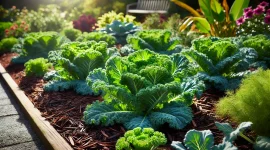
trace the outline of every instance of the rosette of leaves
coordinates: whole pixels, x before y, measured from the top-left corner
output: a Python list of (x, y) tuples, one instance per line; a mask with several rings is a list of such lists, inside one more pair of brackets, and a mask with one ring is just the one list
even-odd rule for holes
[(40, 58), (40, 57), (47, 58), (48, 56), (49, 51), (57, 50), (64, 43), (69, 42), (69, 41), (66, 37), (62, 36), (56, 32), (34, 32), (32, 33), (26, 34), (24, 38), (19, 40), (19, 43), (13, 46), (12, 51), (17, 53), (20, 55), (13, 58), (12, 59), (12, 63), (24, 63), (31, 59)]
[(107, 25), (106, 28), (99, 30), (102, 32), (104, 32), (113, 36), (116, 38), (117, 42), (118, 43), (122, 45), (126, 44), (126, 39), (129, 34), (133, 34), (140, 29), (139, 28), (139, 27), (134, 25), (133, 23), (129, 23), (118, 21), (120, 20), (116, 20), (114, 21), (110, 24)]
[(82, 33), (80, 30), (71, 28), (69, 29), (64, 29), (62, 32), (66, 37), (72, 41), (75, 41)]
[(257, 35), (255, 36), (250, 36), (246, 37), (242, 44), (243, 47), (249, 47), (253, 48), (257, 51), (258, 55), (258, 61), (260, 61), (261, 65), (261, 66), (266, 65), (267, 65), (269, 69), (270, 65), (270, 38), (265, 35)]
[(115, 11), (111, 11), (109, 12), (104, 14), (100, 17), (98, 18), (97, 25), (98, 26), (97, 30), (99, 30), (106, 27), (109, 24), (113, 23), (113, 21), (118, 20), (122, 22), (132, 23), (136, 25), (138, 24), (135, 20), (136, 17), (129, 15), (124, 15), (124, 13), (118, 13), (118, 15)]
[(18, 43), (18, 39), (17, 39), (13, 37), (9, 37), (11, 38), (5, 38), (0, 41), (0, 54), (7, 52), (10, 52), (13, 46)]
[(49, 81), (44, 87), (45, 91), (62, 91), (72, 89), (77, 93), (81, 95), (94, 94), (99, 94), (93, 92), (89, 86), (85, 82), (87, 75), (95, 69), (98, 68), (103, 68), (107, 59), (112, 55), (117, 55), (117, 51), (114, 49), (107, 49), (107, 42), (101, 42), (89, 41), (87, 42), (73, 42), (67, 43), (62, 45), (59, 51), (51, 51), (49, 54), (49, 58), (50, 62), (53, 62), (55, 71), (47, 73), (44, 78)]
[(76, 29), (78, 29), (83, 32), (91, 32), (95, 30), (96, 26), (97, 25), (95, 25), (97, 21), (96, 20), (93, 16), (90, 15), (86, 16), (88, 15), (84, 15), (80, 16), (78, 20), (74, 20), (73, 23), (73, 27)]
[(113, 36), (106, 33), (100, 32), (93, 32), (89, 33), (84, 33), (75, 40), (81, 42), (91, 41), (92, 41), (92, 40), (97, 42), (102, 41), (106, 42), (108, 45), (108, 47), (113, 47), (116, 43), (116, 38)]
[(182, 54), (186, 56), (191, 62), (195, 62), (198, 66), (198, 72), (197, 77), (205, 82), (208, 86), (208, 88), (213, 87), (222, 91), (229, 89), (234, 89), (238, 87), (240, 83), (242, 77), (247, 74), (250, 73), (249, 69), (250, 65), (254, 63), (258, 57), (256, 51), (252, 48), (241, 48), (228, 39), (210, 38), (202, 38), (194, 40), (192, 44), (192, 48), (187, 50), (182, 51)]
[(236, 149), (238, 148), (233, 145), (233, 141), (240, 135), (241, 137), (246, 138), (246, 137), (243, 133), (246, 129), (250, 128), (252, 124), (251, 122), (244, 122), (239, 125), (236, 129), (233, 129), (230, 124), (226, 123), (222, 123), (216, 122), (215, 124), (220, 131), (222, 131), (225, 136), (222, 143), (217, 145), (214, 145), (214, 137), (211, 131), (210, 130), (198, 131), (193, 129), (188, 131), (185, 136), (183, 143), (178, 141), (173, 141), (171, 145), (175, 150), (228, 150), (226, 149), (233, 150), (238, 150)]
[(171, 55), (173, 56), (162, 55), (146, 50), (139, 50), (126, 57), (121, 57), (117, 56), (111, 58), (106, 62), (105, 69), (96, 69), (87, 76), (88, 85), (96, 92), (102, 91), (103, 102), (97, 101), (92, 104), (87, 106), (83, 118), (86, 124), (91, 125), (101, 125), (108, 126), (118, 123), (123, 124), (128, 129), (132, 129), (136, 127), (144, 128), (149, 127), (156, 129), (162, 126), (163, 124), (168, 123), (171, 128), (180, 129), (184, 128), (192, 119), (192, 112), (190, 107), (187, 107), (192, 104), (192, 100), (195, 95), (199, 98), (204, 88), (204, 84), (198, 80), (186, 78), (191, 73), (187, 69), (189, 66), (187, 59), (179, 54)]
[(173, 32), (166, 30), (161, 30), (155, 29), (157, 30), (145, 30), (139, 31), (132, 35), (129, 35), (127, 38), (127, 43), (135, 50), (148, 49), (155, 52), (163, 54), (168, 54), (177, 53), (181, 51), (182, 50), (182, 46), (179, 44), (181, 43), (180, 39), (176, 37), (172, 38), (171, 39), (172, 33)]
[(153, 150), (159, 146), (161, 145), (165, 145), (167, 141), (167, 140), (164, 134), (160, 132), (156, 131), (153, 130), (155, 129), (150, 128), (146, 128), (142, 129), (139, 127), (138, 127), (131, 130), (127, 131), (124, 136), (118, 139), (115, 148), (116, 146), (116, 150)]

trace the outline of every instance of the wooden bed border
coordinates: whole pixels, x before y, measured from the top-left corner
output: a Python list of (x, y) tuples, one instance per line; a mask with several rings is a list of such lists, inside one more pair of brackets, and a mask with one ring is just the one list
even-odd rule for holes
[(25, 94), (18, 86), (12, 78), (7, 72), (4, 67), (0, 64), (0, 72), (1, 74), (0, 79), (4, 81), (8, 86), (9, 89), (14, 96), (15, 97), (15, 101), (17, 102), (29, 121), (34, 130), (37, 134), (46, 148), (51, 150), (73, 150), (73, 149), (65, 140), (54, 128), (48, 121), (46, 121), (44, 117), (42, 117), (40, 112), (37, 108), (36, 109), (32, 103)]

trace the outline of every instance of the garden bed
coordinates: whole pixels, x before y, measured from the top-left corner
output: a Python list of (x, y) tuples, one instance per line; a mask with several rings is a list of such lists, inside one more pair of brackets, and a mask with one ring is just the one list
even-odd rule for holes
[[(29, 99), (34, 105), (56, 130), (74, 149), (113, 149), (118, 138), (122, 136), (125, 132), (125, 128), (120, 125), (117, 125), (106, 127), (93, 126), (93, 127), (86, 126), (82, 120), (83, 115), (86, 105), (91, 103), (96, 100), (102, 100), (102, 97), (86, 96), (81, 96), (72, 91), (58, 92), (43, 92), (43, 86), (46, 82), (42, 78), (30, 77), (25, 77), (24, 69), (24, 65), (18, 65), (10, 64), (11, 58), (17, 54), (13, 53), (8, 53), (0, 56), (0, 62), (17, 84), (25, 93)], [(217, 91), (209, 90), (203, 94), (200, 100), (194, 100), (194, 104), (192, 106), (194, 116), (192, 122), (182, 130), (176, 130), (170, 129), (167, 124), (160, 130), (165, 134), (168, 139), (168, 144), (161, 149), (171, 149), (169, 144), (173, 141), (182, 141), (187, 131), (191, 129), (204, 130), (211, 130), (215, 137), (215, 143), (220, 143), (224, 135), (216, 127), (214, 123), (215, 121), (224, 122), (229, 122), (229, 118), (219, 118), (215, 116), (215, 109), (214, 107), (220, 97), (221, 97), (225, 94)], [(252, 149), (252, 145), (243, 139), (239, 137), (235, 144), (240, 149)], [(230, 124), (236, 126), (235, 122)]]

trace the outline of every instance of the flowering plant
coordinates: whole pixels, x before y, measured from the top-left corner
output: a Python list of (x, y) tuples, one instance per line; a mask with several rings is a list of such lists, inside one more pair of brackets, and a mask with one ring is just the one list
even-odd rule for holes
[(97, 26), (95, 25), (97, 21), (95, 18), (90, 15), (86, 16), (88, 15), (83, 15), (81, 16), (80, 16), (78, 20), (74, 20), (73, 23), (73, 27), (76, 29), (78, 29), (82, 31), (83, 32), (90, 32), (94, 31)]
[(22, 37), (23, 35), (24, 34), (29, 31), (29, 25), (24, 21), (19, 21), (15, 23), (13, 23), (13, 25), (11, 27), (5, 30), (5, 37)]
[(240, 17), (236, 22), (237, 26), (238, 24), (237, 30), (237, 34), (240, 35), (252, 35), (263, 34), (270, 35), (270, 12), (269, 3), (264, 1), (263, 1), (254, 9), (252, 9), (252, 7), (245, 8), (244, 11), (243, 16)]

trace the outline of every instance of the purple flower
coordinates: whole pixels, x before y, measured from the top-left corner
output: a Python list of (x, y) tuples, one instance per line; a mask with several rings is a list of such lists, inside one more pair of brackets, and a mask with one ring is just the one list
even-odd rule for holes
[(269, 4), (269, 3), (264, 1), (260, 3), (259, 6), (265, 7), (270, 5)]
[(270, 16), (270, 10), (269, 8), (266, 12), (266, 16)]
[(248, 7), (244, 9), (244, 13), (249, 12), (251, 10), (252, 12), (252, 7)]
[(244, 17), (240, 17), (236, 22), (236, 23), (238, 26), (244, 23), (245, 22), (245, 18)]
[(270, 24), (270, 16), (266, 16), (264, 19), (264, 21), (266, 24)]
[(258, 7), (254, 9), (254, 13), (255, 15), (259, 15), (263, 13), (265, 11), (264, 7), (258, 6)]
[(253, 17), (253, 10), (252, 9), (246, 12), (244, 12), (244, 15), (245, 19), (248, 19)]

